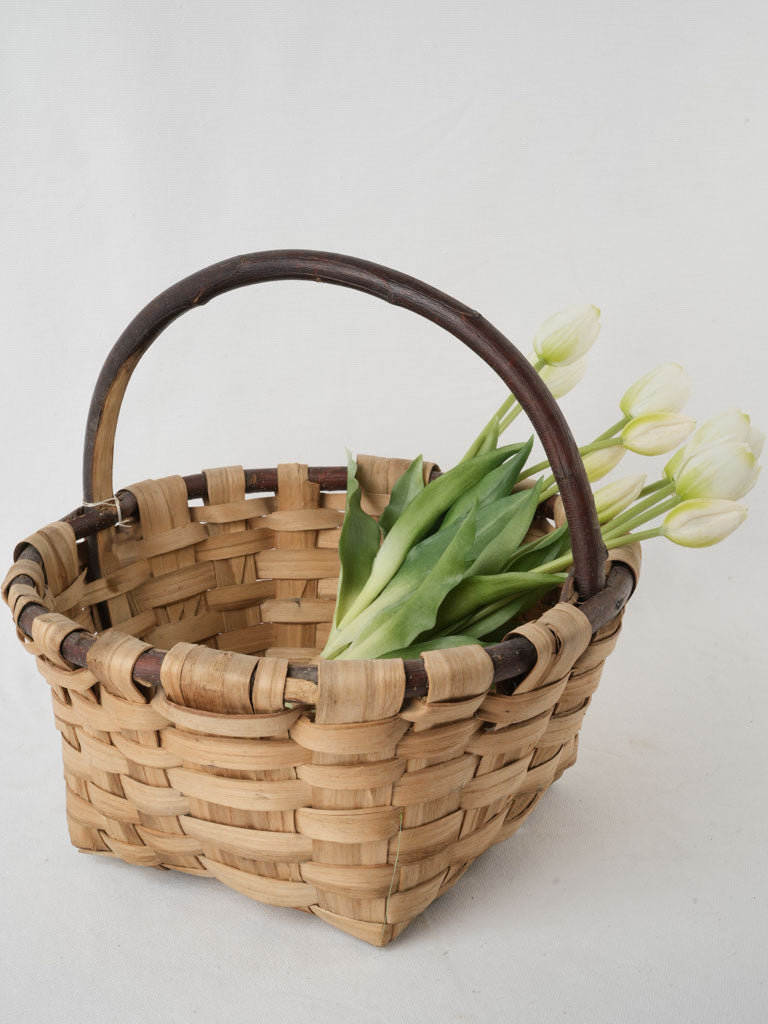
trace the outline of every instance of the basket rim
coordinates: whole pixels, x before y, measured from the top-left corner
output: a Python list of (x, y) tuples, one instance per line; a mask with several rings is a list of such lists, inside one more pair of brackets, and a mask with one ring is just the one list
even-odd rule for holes
[[(636, 568), (632, 557), (618, 550), (611, 553), (610, 566), (603, 589), (577, 606), (590, 622), (594, 633), (615, 619), (627, 604), (637, 584)], [(491, 659), (494, 669), (493, 680), (499, 693), (513, 693), (516, 685), (535, 664), (537, 651), (527, 637), (514, 633), (510, 638), (484, 649)], [(127, 487), (117, 492), (118, 502), (78, 507), (60, 520), (69, 524), (78, 540), (85, 540), (118, 523), (119, 519), (138, 515), (138, 503)], [(71, 620), (73, 629), (62, 642), (61, 653), (65, 659), (78, 668), (87, 668), (87, 653), (98, 637)], [(160, 667), (168, 651), (153, 647), (140, 656), (135, 667), (133, 680), (141, 685), (160, 686)], [(308, 664), (289, 663), (288, 675), (297, 682), (295, 699), (311, 704), (320, 658)], [(405, 699), (427, 695), (428, 685), (426, 669), (422, 658), (403, 660), (406, 682)], [(309, 477), (326, 490), (346, 490), (347, 467), (309, 467)], [(277, 479), (277, 469), (245, 470), (247, 493), (274, 491)], [(34, 620), (51, 609), (31, 601), (23, 607), (17, 621), (18, 628), (30, 639)], [(183, 477), (190, 501), (206, 496), (204, 473)], [(15, 561), (28, 560), (43, 565), (42, 557), (33, 545), (21, 542), (14, 553)], [(6, 592), (14, 582), (36, 588), (35, 581), (20, 569), (18, 574), (6, 579)]]

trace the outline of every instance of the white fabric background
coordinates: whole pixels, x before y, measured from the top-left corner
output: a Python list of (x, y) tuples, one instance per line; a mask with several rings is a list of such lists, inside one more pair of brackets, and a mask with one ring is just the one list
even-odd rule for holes
[[(80, 443), (91, 389), (108, 348), (132, 316), (166, 285), (220, 258), (266, 248), (306, 246), (360, 255), (411, 273), (473, 305), (525, 348), (540, 319), (573, 302), (595, 301), (605, 313), (588, 380), (563, 403), (582, 443), (617, 418), (616, 401), (630, 380), (664, 360), (684, 362), (696, 386), (691, 412), (700, 418), (739, 404), (766, 428), (765, 203), (765, 6), (757, 0), (475, 2), (175, 3), (6, 0), (2, 17), (2, 195), (3, 375), (0, 536), (8, 565), (15, 541), (80, 503)], [(704, 553), (647, 544), (643, 580), (582, 732), (579, 761), (548, 794), (517, 836), (489, 852), (390, 948), (376, 951), (298, 912), (263, 907), (213, 882), (78, 855), (67, 845), (59, 748), (46, 689), (6, 623), (2, 631), (2, 1006), (9, 1019), (39, 1022), (336, 1021), (764, 1021), (766, 1014), (765, 481), (750, 496), (751, 518), (728, 543)], [(171, 326), (134, 374), (118, 434), (117, 483), (222, 464), (341, 463), (344, 445), (381, 454), (425, 454), (449, 466), (503, 395), (491, 372), (453, 339), (405, 312), (342, 289), (286, 282), (230, 294)]]

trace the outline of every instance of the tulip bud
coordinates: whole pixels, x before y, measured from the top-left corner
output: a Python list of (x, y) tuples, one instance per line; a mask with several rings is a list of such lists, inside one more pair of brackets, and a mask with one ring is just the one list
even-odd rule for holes
[(676, 413), (683, 407), (690, 396), (691, 389), (689, 381), (681, 365), (670, 363), (659, 366), (643, 376), (627, 389), (620, 402), (620, 409), (628, 419), (654, 413)]
[(687, 457), (703, 449), (726, 442), (745, 442), (749, 436), (750, 428), (750, 417), (737, 409), (729, 410), (710, 419), (697, 428), (688, 440), (685, 450)]
[(766, 438), (764, 433), (755, 427), (750, 426), (746, 441), (755, 457), (758, 458), (762, 453)]
[(756, 481), (761, 468), (747, 443), (727, 442), (699, 451), (685, 460), (675, 476), (675, 486), (678, 494), (683, 498), (720, 499), (740, 499), (750, 490)]
[(645, 483), (646, 475), (642, 474), (620, 479), (606, 485), (594, 492), (594, 499), (598, 514), (599, 523), (604, 523), (618, 515), (631, 505), (638, 497)]
[(678, 449), (664, 467), (663, 472), (665, 478), (669, 481), (672, 482), (687, 458), (685, 446)]
[(574, 362), (562, 365), (553, 366), (548, 364), (544, 366), (540, 372), (540, 377), (545, 383), (555, 399), (559, 399), (572, 390), (581, 380), (586, 372), (587, 364), (587, 358), (583, 357)]
[(616, 445), (589, 452), (581, 457), (589, 480), (594, 483), (611, 472), (624, 456), (626, 450), (620, 445)]
[(555, 314), (545, 321), (539, 328), (534, 338), (533, 345), (538, 358), (551, 365), (564, 365), (573, 363), (586, 354), (596, 339), (600, 329), (600, 310), (593, 305), (574, 306)]
[(716, 544), (733, 532), (747, 517), (747, 508), (730, 500), (708, 499), (692, 499), (681, 503), (667, 514), (660, 529), (661, 534), (677, 544), (688, 547), (704, 547)]
[(626, 425), (619, 435), (625, 448), (640, 455), (657, 455), (670, 451), (686, 439), (695, 425), (695, 421), (676, 413), (654, 413), (634, 418)]

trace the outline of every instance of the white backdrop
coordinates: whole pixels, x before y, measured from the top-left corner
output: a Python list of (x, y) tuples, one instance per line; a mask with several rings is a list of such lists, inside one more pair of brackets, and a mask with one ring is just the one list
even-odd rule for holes
[[(241, 251), (304, 246), (360, 255), (418, 276), (475, 307), (524, 348), (541, 319), (560, 307), (589, 300), (603, 307), (604, 325), (587, 380), (563, 404), (582, 443), (617, 418), (617, 398), (632, 379), (660, 361), (682, 361), (696, 385), (691, 415), (703, 417), (739, 404), (766, 428), (765, 259), (766, 228), (765, 6), (755, 0), (475, 2), (168, 3), (6, 0), (2, 17), (2, 195), (3, 374), (0, 534), (8, 565), (15, 541), (80, 504), (80, 444), (92, 386), (106, 352), (130, 318), (158, 291), (203, 266)], [(392, 946), (380, 952), (295, 912), (262, 907), (214, 883), (75, 854), (66, 837), (59, 747), (46, 688), (6, 624), (0, 636), (3, 662), (2, 1001), (10, 1018), (33, 1021), (352, 1021), (762, 1021), (766, 1016), (764, 599), (766, 498), (764, 481), (750, 496), (751, 518), (726, 544), (696, 553), (658, 541), (646, 546), (643, 580), (582, 732), (579, 762), (551, 791), (515, 838), (490, 851)], [(401, 310), (346, 290), (283, 282), (227, 295), (171, 326), (134, 373), (118, 433), (115, 483), (227, 464), (342, 463), (344, 448), (453, 462), (503, 396), (491, 372), (455, 340)]]

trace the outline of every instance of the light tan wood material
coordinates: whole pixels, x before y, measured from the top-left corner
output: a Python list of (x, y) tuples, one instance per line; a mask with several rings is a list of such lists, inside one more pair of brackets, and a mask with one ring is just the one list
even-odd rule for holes
[(48, 661), (64, 669), (71, 668), (62, 657), (60, 650), (62, 643), (67, 636), (79, 628), (73, 621), (65, 616), (55, 612), (51, 612), (38, 616), (35, 620), (32, 627), (32, 637)]
[(396, 714), (402, 705), (405, 688), (405, 676), (402, 661), (393, 659), (380, 661), (321, 661), (318, 666), (318, 691), (315, 718), (316, 724), (367, 722), (387, 719)]
[(481, 647), (476, 645), (432, 651), (425, 651), (422, 655), (429, 681), (429, 690), (426, 699), (428, 703), (451, 700), (475, 695), (486, 692), (490, 687), (493, 676), (493, 666), (491, 660)]
[(16, 552), (28, 544), (33, 546), (41, 556), (46, 582), (54, 596), (57, 596), (76, 580), (81, 570), (75, 537), (71, 525), (63, 522), (53, 522), (27, 538), (16, 547)]
[(194, 644), (180, 643), (171, 648), (163, 662), (161, 673), (161, 681), (166, 692), (171, 700), (186, 707), (222, 714), (242, 714), (251, 710), (251, 680), (258, 664), (258, 659), (231, 651), (220, 651)]
[(133, 668), (139, 657), (150, 645), (118, 630), (110, 629), (99, 635), (95, 643), (90, 649), (87, 656), (88, 668), (110, 693), (131, 701), (145, 703), (146, 695), (137, 687), (132, 678)]
[[(315, 662), (333, 615), (343, 494), (322, 494), (299, 464), (279, 467), (277, 495), (246, 498), (242, 466), (206, 470), (207, 502), (190, 508), (180, 476), (134, 485), (141, 516), (132, 526), (106, 531), (100, 541), (105, 576), (87, 583), (71, 527), (55, 523), (30, 537), (43, 562), (16, 561), (3, 581), (3, 595), (16, 616), (30, 600), (51, 609), (34, 620), (33, 639), (25, 641), (50, 689), (56, 727), (60, 730), (70, 839), (80, 849), (140, 864), (212, 877), (259, 902), (301, 909), (366, 942), (384, 946), (461, 876), (475, 857), (515, 833), (545, 791), (576, 758), (578, 731), (620, 630), (621, 616), (591, 637), (589, 623), (576, 606), (562, 601), (515, 629), (536, 647), (537, 663), (510, 696), (494, 690), (492, 660), (479, 645), (423, 653), (429, 684), (427, 698), (404, 701), (405, 675), (402, 660), (318, 662), (318, 683), (288, 676), (288, 663)], [(367, 507), (379, 514), (408, 461), (362, 456), (359, 468)], [(84, 669), (75, 669), (61, 657), (61, 644), (73, 630), (93, 627), (97, 603), (106, 602), (117, 626), (99, 634)], [(167, 650), (155, 692), (132, 681), (135, 661), (150, 644)], [(639, 552), (634, 546), (612, 554), (639, 573)]]
[(278, 712), (283, 710), (285, 699), (286, 677), (288, 665), (287, 659), (271, 658), (260, 658), (253, 679), (252, 706), (255, 712)]

